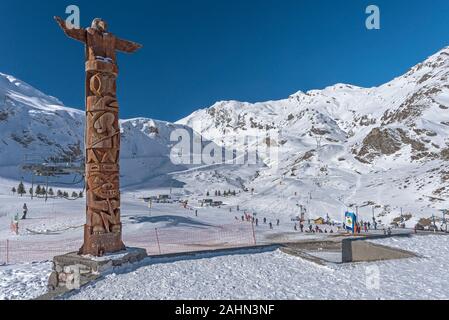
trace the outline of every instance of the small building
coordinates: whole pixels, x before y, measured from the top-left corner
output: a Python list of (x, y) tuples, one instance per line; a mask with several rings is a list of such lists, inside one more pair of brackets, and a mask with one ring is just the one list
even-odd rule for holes
[(149, 203), (150, 201), (153, 202), (157, 200), (157, 197), (153, 196), (149, 197), (139, 198), (142, 199), (145, 203)]
[(202, 202), (203, 204), (208, 205), (212, 205), (213, 201), (213, 199), (203, 199)]
[(223, 202), (221, 201), (213, 201), (211, 205), (213, 207), (219, 207), (223, 205)]
[(170, 195), (162, 194), (155, 196), (154, 202), (159, 203), (170, 203), (172, 202), (171, 198), (172, 199)]

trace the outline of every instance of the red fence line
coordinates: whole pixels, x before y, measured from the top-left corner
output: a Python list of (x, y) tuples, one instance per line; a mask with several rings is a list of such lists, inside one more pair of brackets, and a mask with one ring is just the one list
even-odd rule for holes
[[(236, 224), (193, 229), (174, 228), (166, 229), (152, 229), (136, 234), (124, 235), (124, 241), (127, 246), (145, 248), (150, 255), (159, 255), (164, 254), (190, 252), (215, 249), (251, 246), (256, 244), (256, 238), (254, 226), (249, 223), (240, 223)], [(76, 251), (82, 246), (82, 240), (72, 240), (61, 241), (30, 241), (12, 240), (0, 241), (0, 264), (30, 263), (30, 262), (51, 260), (54, 256)]]

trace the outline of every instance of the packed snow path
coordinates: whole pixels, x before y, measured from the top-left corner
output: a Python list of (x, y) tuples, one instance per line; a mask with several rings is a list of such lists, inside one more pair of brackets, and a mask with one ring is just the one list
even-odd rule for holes
[[(375, 241), (381, 244), (388, 245), (416, 252), (421, 258), (373, 263), (321, 266), (305, 260), (276, 251), (254, 254), (208, 257), (179, 261), (154, 263), (150, 260), (145, 261), (147, 265), (127, 274), (112, 274), (72, 295), (69, 299), (256, 299), (449, 299), (449, 273), (449, 236), (431, 236), (417, 236), (410, 238), (393, 238)], [(378, 269), (380, 276), (378, 288), (367, 286), (367, 276), (372, 275), (373, 267)]]

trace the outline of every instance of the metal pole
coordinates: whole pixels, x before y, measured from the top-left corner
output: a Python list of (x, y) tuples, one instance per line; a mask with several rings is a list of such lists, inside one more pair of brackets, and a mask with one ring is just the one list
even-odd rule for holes
[(441, 211), (443, 216), (442, 217), (442, 221), (441, 230), (443, 233), (443, 225), (445, 225), (446, 232), (447, 230), (447, 224), (445, 216), (446, 215), (446, 211), (444, 210), (439, 210)]
[(31, 198), (33, 201), (34, 189), (34, 171), (32, 174), (32, 183), (31, 192), (32, 190), (31, 194)]
[(156, 227), (155, 229), (156, 237), (158, 246), (159, 254), (160, 255), (162, 254), (160, 244), (158, 233), (158, 229)]
[(6, 264), (9, 264), (9, 241), (7, 238), (6, 243)]
[(48, 196), (48, 186), (49, 182), (48, 175), (47, 175), (46, 179), (46, 183), (45, 198), (45, 202), (47, 202)]
[(446, 234), (447, 232), (447, 222), (446, 217), (447, 211), (444, 211), (444, 224), (446, 227)]

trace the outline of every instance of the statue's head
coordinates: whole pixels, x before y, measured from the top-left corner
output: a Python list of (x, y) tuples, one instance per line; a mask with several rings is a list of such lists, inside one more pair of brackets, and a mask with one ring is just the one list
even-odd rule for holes
[(101, 32), (106, 32), (108, 28), (107, 22), (100, 18), (95, 18), (92, 23), (91, 29), (92, 28)]

